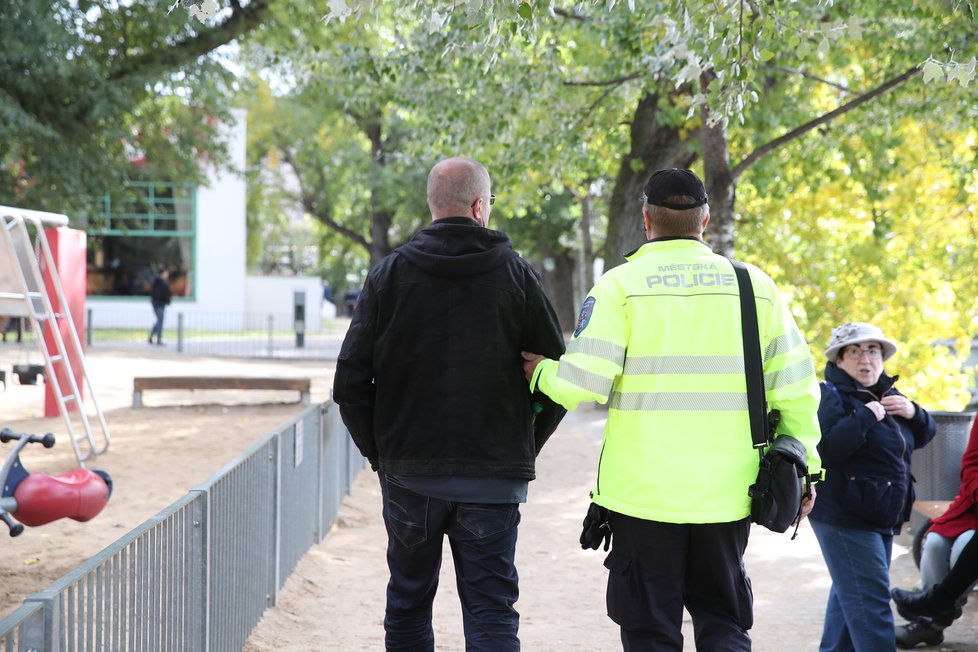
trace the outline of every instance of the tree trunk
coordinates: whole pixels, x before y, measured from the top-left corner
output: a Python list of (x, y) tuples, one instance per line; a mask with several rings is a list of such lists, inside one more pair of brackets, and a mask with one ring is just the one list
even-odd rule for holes
[(719, 123), (713, 126), (708, 126), (709, 112), (705, 106), (702, 110), (703, 124), (701, 131), (701, 142), (703, 150), (704, 172), (704, 182), (708, 196), (711, 219), (704, 236), (716, 252), (729, 257), (733, 256), (734, 248), (734, 225), (735, 183), (729, 163), (727, 136), (723, 125)]
[(579, 225), (581, 236), (581, 246), (578, 251), (576, 264), (577, 282), (574, 293), (575, 297), (575, 313), (582, 303), (586, 294), (593, 284), (594, 254), (593, 244), (590, 231), (594, 212), (590, 183), (588, 183), (584, 195), (581, 199), (581, 220)]
[(389, 231), (393, 220), (391, 213), (385, 206), (385, 198), (389, 195), (384, 188), (378, 186), (379, 180), (384, 178), (382, 171), (386, 161), (383, 146), (382, 127), (378, 119), (366, 125), (365, 131), (371, 143), (371, 166), (373, 170), (370, 191), (370, 203), (371, 207), (370, 228), (371, 235), (369, 245), (370, 263), (371, 267), (392, 252), (389, 241)]
[(370, 256), (370, 265), (372, 266), (391, 253), (392, 249), (389, 244), (389, 231), (392, 221), (390, 213), (385, 210), (374, 210), (371, 214), (371, 238), (369, 250)]
[(657, 108), (660, 98), (658, 94), (649, 93), (638, 102), (631, 125), (631, 144), (629, 153), (622, 159), (609, 204), (607, 240), (604, 247), (604, 269), (609, 269), (624, 262), (623, 254), (629, 252), (645, 242), (641, 199), (645, 183), (656, 169), (675, 167), (686, 168), (695, 160), (695, 154), (680, 136), (678, 128), (663, 124), (658, 119)]
[(575, 252), (568, 250), (558, 253), (552, 253), (544, 258), (541, 275), (544, 290), (554, 307), (562, 332), (572, 332), (576, 325), (577, 313), (573, 279), (575, 267)]

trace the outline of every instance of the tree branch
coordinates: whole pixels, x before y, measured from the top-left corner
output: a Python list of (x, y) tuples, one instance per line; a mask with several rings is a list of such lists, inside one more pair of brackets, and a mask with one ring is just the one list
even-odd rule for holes
[(564, 18), (579, 21), (584, 22), (590, 19), (586, 16), (581, 14), (577, 14), (567, 10), (555, 7), (552, 10), (555, 15), (560, 16)]
[(901, 84), (920, 72), (918, 66), (913, 66), (901, 74), (884, 82), (877, 87), (859, 96), (851, 101), (780, 136), (759, 147), (752, 152), (733, 168), (732, 176), (734, 183), (745, 170), (765, 155), (794, 140), (821, 125), (826, 124), (838, 117), (861, 106)]
[(598, 98), (591, 103), (582, 116), (578, 124), (582, 124), (585, 119), (590, 116), (590, 114), (616, 89), (612, 88), (608, 88), (602, 92)]
[(155, 77), (162, 71), (176, 69), (255, 29), (267, 13), (270, 0), (253, 0), (243, 9), (238, 2), (233, 3), (231, 15), (221, 24), (168, 47), (150, 50), (138, 55), (121, 59), (109, 72), (107, 80), (113, 82), (142, 80)]
[(316, 203), (311, 193), (307, 192), (307, 185), (303, 181), (303, 175), (291, 153), (287, 148), (280, 148), (282, 152), (282, 158), (292, 169), (298, 182), (300, 190), (299, 197), (300, 204), (304, 210), (325, 225), (365, 248), (369, 253), (370, 245), (362, 235), (335, 221), (327, 214), (318, 210)]
[(625, 76), (610, 80), (596, 81), (567, 81), (563, 82), (563, 86), (594, 87), (618, 85), (638, 78), (646, 73), (640, 72), (636, 72)]
[(843, 85), (835, 83), (817, 76), (800, 70), (782, 66), (770, 65), (765, 65), (760, 67), (762, 69), (771, 70), (795, 74), (822, 83), (846, 93), (854, 93), (856, 92)]

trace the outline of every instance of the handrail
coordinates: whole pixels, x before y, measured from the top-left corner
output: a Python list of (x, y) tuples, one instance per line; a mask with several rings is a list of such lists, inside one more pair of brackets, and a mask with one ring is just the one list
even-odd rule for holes
[(11, 207), (0, 205), (0, 212), (5, 217), (9, 215), (20, 216), (26, 220), (38, 224), (57, 227), (68, 225), (69, 219), (66, 215)]

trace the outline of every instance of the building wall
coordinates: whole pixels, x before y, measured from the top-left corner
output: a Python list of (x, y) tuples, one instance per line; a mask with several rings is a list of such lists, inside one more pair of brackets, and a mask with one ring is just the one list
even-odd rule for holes
[(246, 311), (245, 298), (246, 245), (246, 186), (244, 177), (240, 173), (246, 165), (246, 111), (237, 109), (232, 111), (237, 123), (229, 127), (229, 143), (230, 169), (217, 173), (211, 167), (208, 186), (197, 188), (197, 203), (196, 280), (198, 287), (194, 297), (200, 307), (209, 311)]
[[(166, 315), (165, 328), (176, 324), (176, 313), (223, 313), (222, 323), (226, 329), (241, 326), (242, 315), (247, 311), (246, 288), (246, 185), (244, 177), (246, 141), (246, 111), (235, 108), (232, 112), (235, 122), (227, 127), (229, 162), (227, 168), (221, 170), (209, 169), (207, 185), (198, 187), (196, 194), (196, 239), (194, 256), (195, 272), (193, 279), (192, 298), (175, 298)], [(148, 297), (121, 299), (102, 297), (87, 297), (86, 307), (93, 312), (94, 327), (149, 327), (152, 323), (152, 313)]]
[(295, 293), (304, 294), (305, 310), (305, 332), (310, 333), (320, 332), (320, 317), (323, 306), (323, 293), (321, 280), (317, 277), (286, 277), (248, 276), (246, 280), (246, 310), (252, 314), (294, 315)]

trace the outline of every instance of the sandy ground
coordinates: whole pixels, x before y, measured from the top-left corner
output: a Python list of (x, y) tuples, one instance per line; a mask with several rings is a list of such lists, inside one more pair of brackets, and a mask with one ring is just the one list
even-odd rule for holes
[[(92, 351), (88, 358), (89, 371), (112, 434), (111, 449), (92, 465), (112, 474), (116, 490), (107, 508), (88, 524), (65, 520), (28, 530), (13, 540), (0, 531), (0, 617), (14, 609), (25, 595), (48, 585), (210, 476), (259, 437), (290, 420), (301, 409), (294, 392), (145, 392), (143, 409), (131, 409), (132, 376), (181, 374), (310, 376), (314, 402), (328, 399), (334, 369), (330, 363), (297, 360), (263, 361), (191, 358), (149, 348), (144, 351)], [(521, 580), (521, 637), (525, 651), (596, 651), (620, 649), (617, 629), (605, 615), (604, 592), (606, 577), (602, 552), (580, 550), (577, 539), (595, 469), (605, 413), (587, 406), (568, 416), (542, 453), (523, 513), (517, 559)], [(249, 652), (280, 650), (327, 650), (340, 652), (383, 649), (386, 535), (380, 515), (380, 493), (374, 473), (363, 471), (341, 509), (339, 521), (325, 541), (311, 549), (285, 583), (277, 605), (269, 609), (244, 647)], [(760, 652), (817, 649), (829, 580), (812, 531), (804, 524), (796, 540), (754, 528), (746, 559), (755, 597), (754, 649)], [(43, 387), (19, 386), (14, 380), (0, 396), (4, 426), (19, 431), (64, 433), (61, 419), (41, 419)], [(438, 651), (465, 650), (450, 555), (447, 549), (434, 616)], [(944, 652), (978, 652), (978, 607), (973, 599), (961, 620), (945, 633)], [(76, 465), (69, 442), (61, 441), (53, 450), (32, 450), (23, 457), (27, 468), (57, 473)], [(909, 536), (901, 536), (894, 551), (892, 585), (912, 587), (919, 578), (908, 553)], [(687, 649), (693, 649), (691, 624), (685, 623)]]
[[(9, 538), (5, 525), (0, 527), (0, 617), (15, 609), (26, 595), (45, 587), (185, 494), (190, 488), (202, 482), (255, 441), (285, 423), (306, 407), (298, 403), (298, 392), (244, 391), (144, 391), (144, 408), (132, 410), (132, 378), (136, 375), (238, 375), (312, 378), (312, 401), (327, 401), (333, 373), (333, 363), (308, 361), (247, 361), (184, 357), (147, 346), (145, 351), (91, 351), (87, 357), (88, 372), (112, 439), (108, 451), (86, 466), (107, 470), (114, 482), (113, 496), (104, 510), (87, 524), (65, 519), (25, 530), (18, 538)], [(8, 386), (0, 395), (0, 427), (37, 434), (53, 432), (59, 440), (52, 450), (31, 444), (21, 456), (26, 469), (55, 474), (78, 466), (61, 417), (43, 419), (43, 385), (22, 386), (8, 376)], [(9, 449), (10, 444), (0, 445), (0, 455)]]
[[(528, 503), (523, 506), (517, 555), (522, 595), (517, 605), (521, 615), (520, 635), (524, 651), (620, 651), (617, 627), (606, 617), (604, 598), (607, 573), (602, 564), (606, 553), (580, 549), (578, 538), (596, 466), (605, 412), (584, 406), (566, 418), (537, 461), (537, 480), (531, 483)], [(340, 511), (340, 521), (327, 540), (312, 549), (301, 561), (281, 592), (279, 604), (268, 610), (244, 648), (249, 652), (270, 652), (274, 650), (321, 650), (350, 651), (383, 649), (384, 593), (388, 575), (385, 561), (386, 535), (381, 517), (380, 492), (375, 473), (363, 471)], [(755, 610), (754, 650), (758, 652), (817, 650), (830, 581), (813, 532), (804, 523), (796, 540), (754, 526), (745, 561), (753, 586)], [(450, 553), (446, 545), (442, 575), (434, 609), (436, 650), (450, 652), (465, 650)], [(978, 610), (973, 599), (964, 616), (946, 634), (943, 652), (978, 652)], [(909, 552), (910, 536), (902, 535), (894, 549), (891, 577), (893, 586), (914, 587), (919, 578)], [(688, 615), (684, 627), (687, 651), (695, 648)]]

